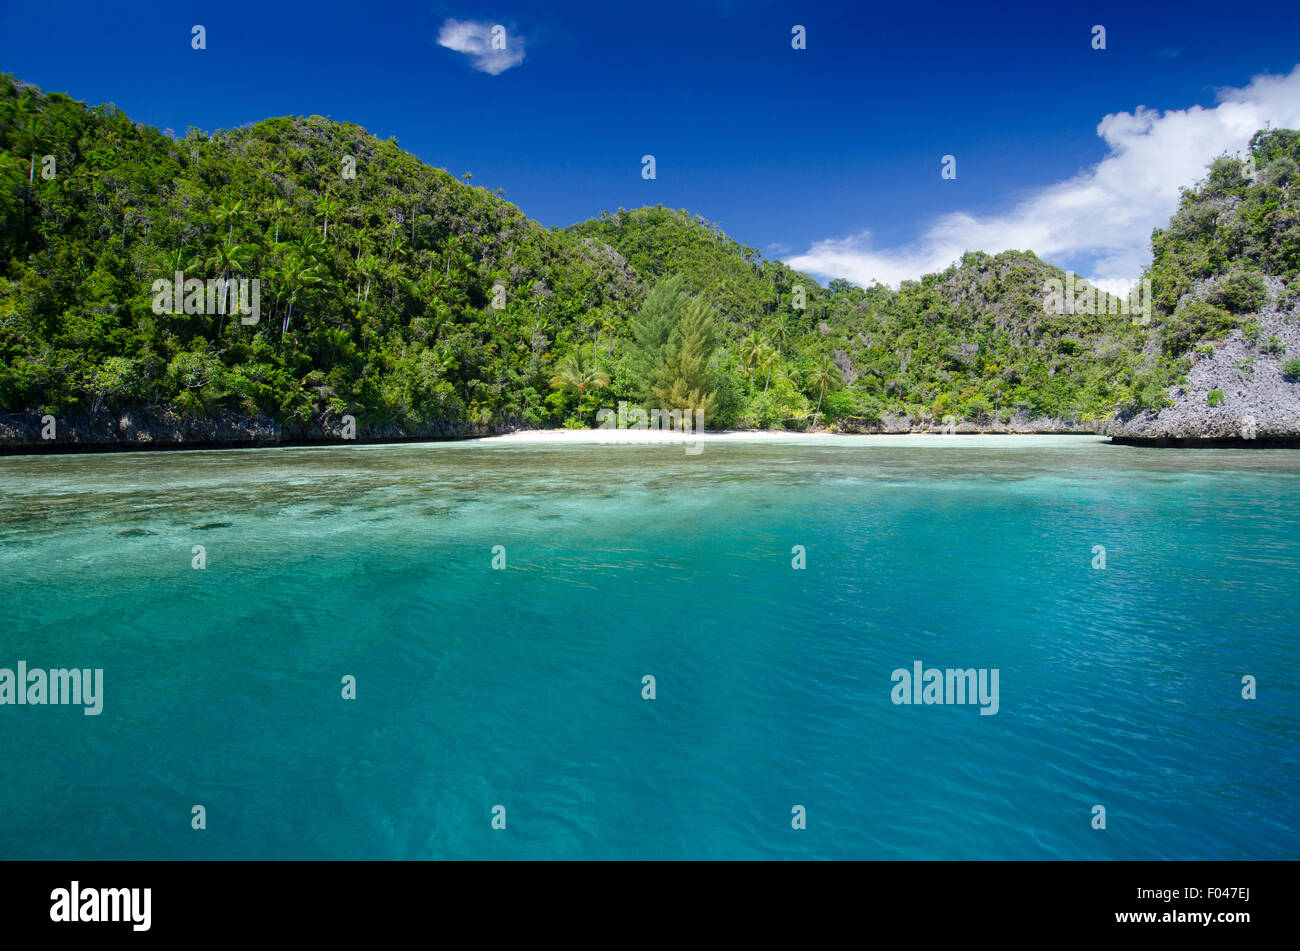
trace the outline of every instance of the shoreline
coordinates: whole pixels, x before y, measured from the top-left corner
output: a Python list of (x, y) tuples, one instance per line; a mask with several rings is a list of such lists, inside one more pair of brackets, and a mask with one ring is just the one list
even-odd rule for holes
[(668, 430), (653, 428), (534, 428), (516, 417), (476, 423), (432, 419), (419, 424), (357, 422), (348, 416), (279, 422), (268, 416), (248, 416), (223, 410), (206, 417), (187, 417), (153, 407), (93, 414), (79, 412), (57, 417), (32, 411), (0, 415), (0, 456), (133, 452), (153, 452), (463, 443), (488, 447), (519, 445), (644, 445), (685, 444), (687, 454), (698, 454), (705, 444), (778, 442), (829, 445), (965, 446), (1028, 445), (1023, 440), (1063, 439), (1062, 445), (1106, 441), (1113, 445), (1159, 448), (1300, 448), (1300, 427), (1257, 426), (1245, 439), (1237, 427), (1205, 426), (1198, 432), (1137, 431), (1114, 420), (1085, 422), (1069, 418), (1017, 416), (1009, 420), (964, 421), (945, 427), (929, 417), (885, 415), (867, 427), (840, 424), (811, 431), (778, 429)]
[(1011, 433), (990, 431), (957, 433), (921, 432), (887, 433), (849, 433), (826, 430), (814, 432), (774, 430), (723, 430), (683, 433), (679, 431), (644, 429), (546, 429), (517, 431), (512, 433), (470, 438), (471, 442), (496, 445), (594, 445), (647, 446), (655, 445), (690, 446), (695, 443), (810, 443), (833, 444), (837, 442), (930, 443), (941, 439), (954, 445), (967, 445), (981, 439), (989, 441), (1006, 440), (1011, 441), (1056, 439), (1073, 442), (1101, 442), (1109, 439), (1096, 433)]
[(291, 449), (437, 445), (460, 445), (486, 448), (608, 446), (622, 449), (639, 448), (681, 447), (689, 454), (698, 454), (706, 444), (777, 444), (887, 446), (898, 448), (1023, 448), (1036, 443), (1060, 446), (1105, 445), (1132, 448), (1217, 449), (1300, 449), (1300, 437), (1261, 437), (1251, 440), (1216, 437), (1201, 438), (1136, 437), (1084, 432), (1027, 432), (971, 431), (952, 433), (925, 431), (895, 433), (848, 433), (826, 430), (815, 432), (772, 430), (723, 430), (684, 434), (676, 431), (613, 429), (524, 429), (488, 435), (411, 436), (350, 439), (312, 438), (180, 441), (170, 442), (140, 440), (51, 441), (47, 444), (0, 441), (0, 457), (133, 453), (227, 451), (286, 448)]

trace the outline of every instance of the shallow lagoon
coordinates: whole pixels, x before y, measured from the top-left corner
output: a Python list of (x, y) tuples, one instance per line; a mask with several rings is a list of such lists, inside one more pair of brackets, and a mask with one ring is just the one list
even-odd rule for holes
[[(670, 446), (510, 442), (0, 458), (0, 583), (6, 607), (0, 665), (104, 668), (104, 709), (0, 706), (6, 781), (0, 787), (0, 858), (866, 857), (885, 858), (1299, 858), (1300, 647), (1300, 453), (1277, 450), (1144, 450), (1084, 437), (918, 436), (708, 440), (698, 455)], [(892, 704), (892, 670), (925, 666), (1000, 669), (999, 713), (982, 717), (975, 706)], [(207, 807), (207, 830), (190, 829), (191, 805)], [(1259, 699), (1241, 699), (1241, 676), (1257, 677)], [(1091, 829), (1092, 805), (1107, 806), (1107, 830)], [(341, 699), (342, 676), (357, 677), (357, 700)], [(495, 804), (507, 806), (507, 830), (490, 827)], [(807, 830), (791, 829), (792, 806), (806, 807)], [(656, 700), (642, 700), (643, 675), (656, 677)], [(505, 547), (506, 570), (492, 570), (495, 545)], [(793, 546), (804, 546), (806, 569), (792, 569)], [(194, 545), (204, 546), (205, 570), (192, 569)]]

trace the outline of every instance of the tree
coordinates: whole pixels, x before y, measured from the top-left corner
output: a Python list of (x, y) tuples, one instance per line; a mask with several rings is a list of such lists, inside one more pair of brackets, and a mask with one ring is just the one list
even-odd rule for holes
[(748, 371), (756, 368), (765, 346), (762, 336), (756, 331), (752, 331), (740, 344), (740, 355), (743, 367)]
[(819, 393), (817, 407), (814, 415), (813, 428), (816, 429), (818, 416), (822, 399), (828, 389), (836, 389), (842, 382), (842, 377), (838, 368), (829, 358), (823, 358), (808, 371), (806, 378), (808, 385), (818, 389)]
[(778, 355), (782, 354), (785, 346), (788, 342), (789, 333), (785, 318), (780, 316), (776, 321), (772, 330), (772, 334), (776, 342)]
[(25, 94), (20, 103), (18, 118), (15, 124), (17, 129), (16, 144), (18, 153), (30, 152), (28, 185), (24, 194), (23, 205), (24, 212), (23, 225), (25, 230), (27, 222), (28, 205), (34, 186), (35, 158), (40, 148), (45, 129), (45, 122), (32, 103), (30, 95)]
[(381, 261), (372, 254), (367, 254), (359, 259), (357, 266), (361, 274), (365, 279), (364, 297), (359, 302), (364, 306), (368, 301), (373, 278), (383, 273), (383, 266)]
[(639, 388), (639, 395), (645, 398), (650, 396), (658, 383), (660, 370), (664, 362), (673, 331), (689, 300), (684, 290), (684, 278), (677, 276), (659, 281), (651, 290), (640, 310), (631, 322), (629, 329), (632, 337), (628, 350), (628, 366)]
[(7, 217), (13, 207), (12, 196), (18, 193), (21, 180), (21, 163), (7, 152), (0, 151), (0, 204), (0, 217)]
[(340, 206), (338, 201), (331, 194), (327, 193), (318, 203), (317, 208), (322, 214), (324, 219), (323, 224), (322, 237), (322, 241), (327, 240), (329, 219), (331, 215), (337, 216)]
[(579, 413), (586, 412), (592, 408), (588, 405), (591, 395), (610, 384), (610, 379), (607, 373), (596, 368), (593, 361), (589, 359), (584, 347), (579, 346), (570, 352), (558, 362), (550, 382), (551, 387), (563, 392), (577, 395)]
[(282, 220), (288, 212), (290, 207), (288, 203), (283, 199), (277, 198), (270, 205), (270, 212), (272, 220), (275, 222), (275, 232), (273, 241), (278, 244), (279, 238), (280, 225)]
[(470, 258), (459, 238), (453, 235), (448, 238), (443, 249), (443, 254), (445, 266), (445, 276), (450, 280), (452, 268), (456, 268), (458, 272), (468, 269), (471, 263)]
[(711, 361), (716, 345), (716, 315), (712, 307), (699, 297), (690, 301), (674, 327), (661, 364), (656, 374), (657, 383), (652, 390), (664, 409), (695, 409), (701, 418), (711, 415), (716, 406), (716, 388), (713, 382)]
[(188, 251), (187, 246), (181, 245), (174, 250), (157, 254), (156, 260), (161, 260), (166, 270), (166, 277), (170, 279), (175, 272), (185, 272), (199, 263), (199, 258)]
[(291, 321), (293, 306), (307, 289), (319, 283), (321, 279), (319, 265), (298, 253), (292, 253), (281, 267), (278, 278), (284, 297), (288, 303), (288, 309), (282, 325), (282, 337), (287, 334)]
[(771, 370), (776, 363), (779, 356), (778, 352), (768, 345), (764, 345), (761, 350), (756, 362), (756, 368), (765, 372), (766, 376), (765, 380), (764, 393), (767, 392), (770, 384)]
[(213, 220), (220, 227), (230, 227), (226, 240), (228, 244), (233, 238), (233, 226), (245, 215), (245, 208), (243, 200), (233, 200), (220, 205), (213, 213)]
[(320, 264), (326, 264), (329, 259), (329, 252), (322, 238), (316, 236), (311, 230), (298, 239), (295, 248), (296, 253), (304, 259)]
[(560, 360), (550, 382), (552, 387), (567, 392), (577, 393), (580, 397), (595, 389), (607, 387), (611, 381), (607, 373), (596, 368), (593, 362), (588, 359), (585, 348), (580, 347), (573, 350)]
[(256, 253), (257, 247), (248, 244), (230, 245), (223, 243), (216, 245), (208, 263), (218, 271), (220, 283), (220, 318), (218, 328), (218, 336), (223, 328), (228, 294), (228, 278), (235, 270), (246, 266)]

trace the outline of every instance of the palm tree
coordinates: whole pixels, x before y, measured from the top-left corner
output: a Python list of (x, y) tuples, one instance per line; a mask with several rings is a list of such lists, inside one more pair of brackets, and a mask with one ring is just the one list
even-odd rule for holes
[(279, 233), (281, 220), (288, 212), (290, 208), (289, 204), (283, 199), (276, 199), (270, 206), (270, 213), (275, 223), (275, 231), (274, 242), (278, 244), (279, 238)]
[(218, 271), (221, 284), (220, 301), (220, 317), (218, 331), (219, 336), (224, 325), (229, 275), (249, 262), (257, 250), (255, 246), (247, 244), (232, 245), (220, 244), (215, 247), (209, 262)]
[(197, 258), (189, 253), (185, 244), (171, 251), (163, 253), (160, 257), (167, 270), (167, 276), (169, 280), (175, 272), (179, 271), (183, 273), (196, 263)]
[(416, 204), (412, 204), (410, 216), (411, 226), (411, 248), (415, 251), (416, 243), (416, 226), (419, 208)]
[(450, 303), (464, 303), (468, 296), (466, 288), (475, 272), (475, 261), (460, 240), (453, 235), (447, 241), (442, 250), (445, 265), (444, 278), (446, 285), (445, 298)]
[(394, 221), (387, 230), (388, 236), (388, 249), (391, 261), (405, 256), (410, 247), (403, 230)]
[(766, 375), (764, 393), (766, 393), (770, 384), (770, 378), (772, 369), (777, 361), (779, 354), (769, 345), (764, 344), (755, 362), (756, 369), (765, 371)]
[(468, 277), (474, 269), (475, 265), (474, 259), (470, 252), (462, 246), (459, 246), (452, 251), (451, 264), (452, 268), (461, 273), (463, 277)]
[(322, 212), (324, 219), (322, 236), (322, 240), (327, 240), (328, 232), (328, 222), (331, 214), (337, 215), (340, 207), (338, 202), (328, 193), (318, 203), (318, 210)]
[(450, 278), (450, 272), (453, 261), (457, 263), (458, 269), (466, 256), (463, 250), (461, 243), (457, 237), (453, 235), (448, 238), (443, 250), (443, 255), (445, 263), (445, 277)]
[(220, 226), (230, 225), (227, 240), (227, 244), (233, 239), (233, 228), (236, 221), (242, 218), (245, 212), (243, 200), (236, 200), (219, 206), (213, 213), (213, 219)]
[(372, 279), (382, 273), (382, 262), (372, 254), (368, 254), (360, 258), (357, 265), (359, 271), (365, 278), (365, 286), (364, 297), (360, 302), (364, 305), (368, 300)]
[(557, 363), (555, 372), (551, 380), (551, 387), (567, 392), (576, 392), (580, 398), (589, 392), (609, 385), (610, 379), (607, 373), (596, 368), (586, 357), (584, 349), (580, 347), (572, 351)]
[[(9, 205), (11, 195), (17, 194), (21, 181), (21, 163), (8, 152), (0, 152), (0, 202)], [(3, 213), (7, 215), (7, 209)], [(5, 206), (0, 206), (1, 210)]]
[(776, 322), (773, 332), (773, 336), (776, 342), (778, 355), (782, 353), (784, 347), (788, 342), (788, 331), (785, 320), (782, 318)]
[(305, 233), (297, 242), (295, 250), (298, 255), (307, 261), (323, 264), (328, 260), (328, 251), (322, 239), (317, 237), (313, 231)]
[(382, 270), (382, 276), (390, 287), (390, 303), (396, 303), (398, 291), (408, 283), (405, 276), (405, 271), (400, 261), (395, 259), (389, 261)]
[(35, 112), (29, 96), (25, 95), (20, 102), (20, 117), (15, 124), (17, 132), (15, 152), (19, 154), (25, 150), (30, 151), (29, 178), (23, 201), (24, 227), (26, 226), (28, 204), (34, 185), (34, 174), (35, 160), (45, 128), (45, 123), (39, 114)]
[(292, 254), (280, 268), (279, 280), (283, 287), (288, 304), (288, 309), (282, 327), (282, 336), (287, 335), (291, 320), (293, 305), (307, 288), (320, 282), (319, 266), (311, 261), (298, 254)]
[(756, 367), (765, 345), (762, 337), (757, 331), (753, 331), (740, 343), (740, 355), (743, 367), (747, 370)]
[(817, 418), (822, 400), (827, 390), (836, 388), (843, 381), (838, 368), (829, 358), (825, 358), (808, 371), (806, 378), (808, 384), (819, 389), (819, 398), (814, 417), (813, 429), (817, 427)]
[(35, 157), (40, 149), (40, 142), (44, 132), (44, 123), (38, 115), (32, 115), (25, 118), (18, 123), (19, 141), (26, 143), (26, 147), (30, 152), (29, 179), (29, 186), (34, 184), (34, 167)]
[[(599, 338), (602, 331), (608, 331), (610, 327), (610, 320), (606, 311), (602, 308), (596, 311), (592, 317), (593, 343), (593, 353), (594, 367), (599, 370)], [(607, 348), (607, 358), (612, 346), (612, 339), (610, 344)]]

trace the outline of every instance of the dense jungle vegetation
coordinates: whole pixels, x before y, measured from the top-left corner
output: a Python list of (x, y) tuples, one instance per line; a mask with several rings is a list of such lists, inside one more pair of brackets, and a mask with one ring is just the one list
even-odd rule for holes
[[(0, 77), (0, 412), (109, 414), (137, 406), (197, 417), (220, 410), (302, 424), (353, 414), (360, 424), (415, 428), (429, 420), (509, 426), (591, 426), (597, 409), (624, 400), (644, 406), (706, 409), (710, 427), (869, 427), (888, 414), (981, 421), (1021, 416), (1098, 420), (1125, 406), (1159, 406), (1197, 344), (1245, 324), (1267, 297), (1267, 277), (1294, 283), (1300, 263), (1297, 199), (1300, 133), (1277, 129), (1256, 134), (1248, 157), (1221, 157), (1184, 197), (1170, 225), (1153, 235), (1153, 320), (1146, 326), (1122, 314), (1052, 313), (1043, 306), (1045, 281), (1066, 277), (1030, 252), (971, 253), (943, 272), (893, 288), (818, 282), (737, 242), (700, 216), (661, 207), (611, 211), (569, 228), (544, 228), (494, 191), (428, 165), (357, 126), (320, 117), (267, 119), (245, 128), (173, 138), (133, 122), (113, 105), (91, 106)], [(225, 313), (156, 313), (152, 283), (178, 272), (205, 280), (258, 279), (260, 319), (251, 326)], [(1198, 281), (1215, 280), (1213, 300), (1191, 300)]]

